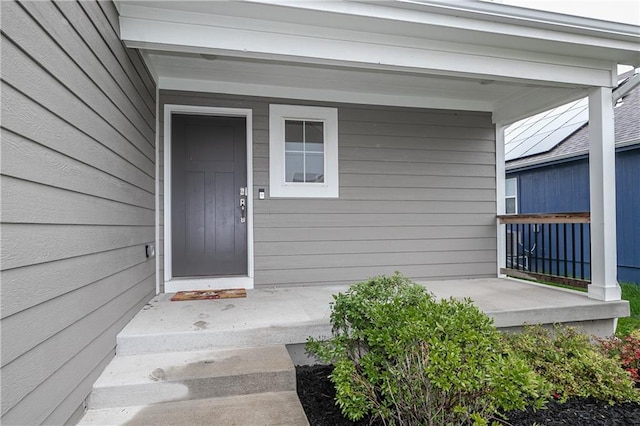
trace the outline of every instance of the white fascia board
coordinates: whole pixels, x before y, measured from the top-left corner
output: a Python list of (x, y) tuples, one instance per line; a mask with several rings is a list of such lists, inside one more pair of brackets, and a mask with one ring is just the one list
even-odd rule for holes
[(618, 36), (624, 38), (630, 36), (635, 38), (638, 34), (638, 27), (631, 24), (607, 21), (591, 18), (510, 5), (484, 1), (460, 1), (452, 2), (448, 0), (396, 0), (401, 4), (410, 5), (405, 7), (415, 10), (424, 9), (439, 10), (442, 14), (446, 13), (494, 22), (514, 23), (520, 26), (524, 25), (548, 28), (553, 27), (580, 34), (606, 33), (610, 38)]
[(377, 0), (359, 0), (343, 2), (331, 1), (269, 0), (251, 0), (250, 3), (326, 12), (361, 17), (371, 17), (409, 22), (426, 23), (465, 29), (478, 29), (484, 31), (489, 27), (491, 32), (519, 35), (531, 34), (536, 29), (554, 30), (556, 32), (595, 36), (599, 38), (631, 41), (638, 38), (638, 27), (634, 25), (600, 20), (596, 19), (501, 4), (477, 1), (451, 0), (434, 1), (408, 0), (397, 0), (393, 2), (381, 2)]
[(417, 96), (402, 96), (372, 93), (353, 92), (325, 89), (315, 89), (252, 84), (207, 80), (200, 80), (160, 77), (158, 83), (159, 89), (242, 95), (329, 102), (334, 102), (356, 104), (441, 109), (489, 112), (493, 109), (491, 102), (444, 98), (440, 98)]
[(219, 53), (230, 56), (257, 59), (266, 59), (329, 65), (348, 66), (369, 69), (407, 71), (430, 74), (463, 75), (479, 79), (522, 80), (546, 84), (560, 83), (574, 85), (611, 87), (614, 83), (610, 67), (605, 69), (602, 65), (589, 67), (583, 61), (577, 60), (580, 65), (565, 63), (558, 59), (551, 60), (548, 55), (531, 53), (530, 58), (500, 57), (496, 51), (492, 55), (476, 53), (473, 46), (468, 46), (468, 51), (463, 53), (450, 50), (435, 50), (424, 40), (421, 47), (378, 43), (340, 39), (313, 37), (306, 35), (280, 33), (275, 31), (270, 32), (210, 25), (201, 25), (145, 19), (121, 17), (121, 37), (129, 47), (174, 51), (198, 51), (214, 54)]
[[(475, 43), (471, 46), (468, 42), (444, 41), (442, 36), (437, 39), (429, 39), (428, 34), (434, 28), (426, 27), (412, 33), (398, 34), (384, 33), (380, 27), (376, 27), (376, 32), (370, 32), (357, 28), (354, 23), (347, 28), (301, 24), (297, 22), (281, 22), (242, 17), (179, 11), (154, 10), (153, 21), (172, 22), (217, 27), (227, 29), (247, 30), (253, 33), (263, 33), (302, 37), (303, 41), (311, 38), (323, 40), (349, 41), (366, 45), (378, 45), (396, 47), (405, 47), (424, 51), (426, 45), (429, 51), (479, 55), (494, 58), (501, 58), (557, 64), (583, 68), (608, 69), (611, 62), (600, 58), (596, 59), (578, 58), (574, 55), (544, 53), (544, 48), (534, 52), (516, 48), (507, 48)], [(154, 9), (131, 7), (131, 12), (125, 17), (149, 20), (149, 11)], [(385, 24), (393, 24), (391, 28), (397, 29), (398, 23), (384, 21)], [(405, 30), (407, 25), (402, 26)]]

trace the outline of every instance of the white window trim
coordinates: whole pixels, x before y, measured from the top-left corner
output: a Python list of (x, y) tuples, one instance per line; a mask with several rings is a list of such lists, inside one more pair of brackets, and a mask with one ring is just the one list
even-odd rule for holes
[[(505, 179), (505, 212), (506, 210), (506, 200), (508, 199), (512, 199), (512, 197), (515, 201), (515, 211), (512, 213), (505, 213), (508, 214), (518, 214), (518, 181), (517, 177), (513, 178), (509, 178)], [(514, 190), (514, 194), (512, 195), (507, 195), (506, 190), (506, 185), (509, 180), (513, 180), (515, 181)]]
[[(269, 178), (270, 185), (269, 190), (270, 197), (311, 198), (339, 198), (338, 144), (338, 114), (336, 108), (271, 104), (269, 110), (269, 163), (270, 167)], [(285, 182), (285, 148), (284, 121), (288, 120), (320, 121), (324, 123), (325, 140), (324, 145), (324, 183)]]

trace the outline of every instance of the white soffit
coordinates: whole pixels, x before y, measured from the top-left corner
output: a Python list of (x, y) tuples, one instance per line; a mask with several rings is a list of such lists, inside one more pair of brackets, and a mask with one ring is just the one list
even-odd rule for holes
[[(492, 111), (496, 122), (505, 123), (583, 96), (587, 87), (615, 85), (615, 63), (630, 59), (636, 60), (639, 35), (628, 34), (634, 27), (598, 28), (592, 23), (585, 27), (583, 20), (564, 24), (512, 16), (495, 12), (462, 10), (469, 2), (455, 3), (456, 7), (440, 2), (216, 2), (188, 2), (127, 1), (118, 3), (121, 16), (121, 36), (128, 46), (141, 49), (161, 88), (228, 92), (288, 97), (295, 92), (301, 98), (457, 109)], [(512, 9), (491, 5), (503, 12)]]
[[(293, 64), (263, 61), (240, 60), (233, 58), (194, 54), (175, 54), (163, 52), (146, 51), (145, 56), (160, 77), (159, 84), (161, 89), (190, 90), (276, 97), (287, 97), (368, 104), (379, 104), (465, 110), (493, 111), (495, 99), (512, 96), (523, 91), (531, 90), (531, 86), (507, 82), (489, 82), (465, 78), (429, 76), (417, 74), (394, 72), (374, 72), (357, 69), (313, 66), (305, 64)], [(562, 92), (570, 89), (557, 89)]]

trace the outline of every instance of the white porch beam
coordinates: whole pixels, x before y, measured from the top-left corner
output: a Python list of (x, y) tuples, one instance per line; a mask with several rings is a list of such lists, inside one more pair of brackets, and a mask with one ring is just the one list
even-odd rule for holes
[(173, 90), (218, 93), (226, 93), (240, 95), (280, 98), (287, 98), (316, 101), (335, 102), (370, 105), (381, 105), (405, 107), (446, 109), (455, 110), (469, 110), (490, 112), (492, 108), (491, 102), (487, 101), (471, 100), (435, 97), (386, 94), (370, 92), (359, 92), (333, 89), (307, 88), (262, 84), (221, 81), (160, 77), (158, 84), (160, 89)]
[(590, 186), (591, 234), (591, 282), (588, 292), (589, 297), (600, 300), (608, 301), (621, 299), (621, 290), (617, 280), (616, 219), (615, 151), (614, 134), (614, 118), (612, 92), (610, 88), (598, 87), (589, 90), (589, 140), (590, 144), (589, 157)]

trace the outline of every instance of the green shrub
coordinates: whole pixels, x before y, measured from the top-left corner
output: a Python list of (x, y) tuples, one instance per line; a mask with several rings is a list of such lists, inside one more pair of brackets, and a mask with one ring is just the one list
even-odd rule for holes
[(505, 337), (515, 352), (519, 353), (540, 376), (550, 383), (560, 401), (565, 401), (570, 397), (587, 397), (591, 396), (610, 403), (626, 401), (637, 401), (639, 395), (634, 389), (634, 385), (625, 371), (621, 369), (617, 360), (607, 357), (591, 343), (589, 336), (579, 333), (572, 327), (555, 326), (552, 332), (540, 326), (526, 326), (521, 334), (508, 335)]
[(521, 358), (507, 350), (500, 332), (492, 325), (492, 320), (468, 301), (444, 300), (438, 302), (421, 286), (396, 273), (390, 277), (382, 276), (353, 285), (346, 293), (334, 295), (331, 317), (333, 337), (325, 342), (309, 339), (306, 349), (335, 366), (331, 379), (336, 388), (336, 399), (344, 414), (353, 421), (371, 413), (391, 423), (410, 424), (456, 424), (474, 422), (481, 424), (500, 410), (521, 409), (528, 405), (542, 406), (550, 390)]
[(636, 387), (640, 387), (640, 329), (638, 329), (623, 338), (613, 336), (607, 339), (600, 339), (599, 342), (605, 354), (609, 357), (617, 360), (621, 366), (630, 376), (632, 380), (636, 383)]
[(630, 316), (621, 318), (618, 319), (616, 334), (619, 338), (623, 338), (636, 330), (640, 330), (640, 284), (628, 283), (620, 283), (622, 294), (622, 299), (629, 301), (630, 309)]

